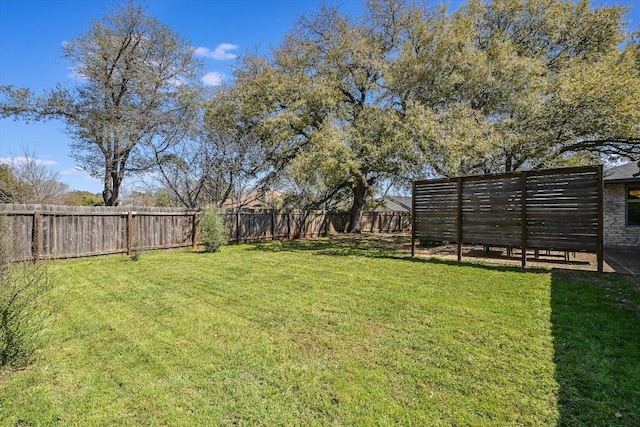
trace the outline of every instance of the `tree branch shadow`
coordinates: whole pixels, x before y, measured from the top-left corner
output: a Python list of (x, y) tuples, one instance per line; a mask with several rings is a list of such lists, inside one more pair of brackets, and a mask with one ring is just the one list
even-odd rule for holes
[(416, 262), (424, 262), (418, 258), (412, 258), (410, 254), (410, 237), (403, 235), (381, 235), (377, 236), (363, 235), (342, 235), (321, 238), (288, 240), (252, 243), (251, 250), (274, 252), (312, 252), (317, 255), (332, 256), (357, 256), (373, 258), (381, 258), (398, 259)]
[(524, 271), (518, 266), (486, 262), (481, 258), (459, 262), (435, 256), (429, 257), (411, 256), (411, 241), (410, 236), (402, 235), (340, 235), (320, 238), (259, 242), (253, 243), (250, 250), (274, 252), (312, 252), (317, 255), (330, 256), (355, 256), (373, 258), (384, 258), (416, 263), (427, 263), (478, 268), (493, 271), (515, 271), (527, 273), (535, 273), (548, 272), (549, 268), (535, 267), (527, 267)]

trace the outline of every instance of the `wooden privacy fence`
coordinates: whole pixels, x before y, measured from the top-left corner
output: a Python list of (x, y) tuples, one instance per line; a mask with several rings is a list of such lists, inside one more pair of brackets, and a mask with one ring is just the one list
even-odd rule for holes
[[(281, 211), (270, 209), (242, 209), (240, 210), (226, 211), (225, 215), (230, 229), (230, 242), (243, 242), (273, 239), (292, 239), (319, 236), (346, 232), (349, 224), (349, 214), (338, 212), (306, 211), (297, 210), (291, 211)], [(409, 212), (401, 212), (384, 211), (380, 212), (364, 212), (362, 216), (361, 229), (366, 232), (393, 233), (410, 231), (411, 221)]]
[[(86, 207), (43, 205), (0, 204), (0, 216), (7, 217), (12, 235), (14, 261), (67, 258), (124, 253), (130, 254), (136, 249), (145, 250), (175, 248), (191, 246), (195, 247), (198, 243), (198, 226), (200, 213), (181, 208), (121, 207)], [(242, 209), (223, 212), (230, 229), (229, 241), (242, 242), (273, 239), (286, 239), (315, 236), (344, 232), (348, 224), (348, 215), (336, 213), (299, 211), (285, 212), (269, 209), (256, 210)], [(366, 212), (362, 218), (362, 230), (387, 233), (408, 231), (411, 224), (409, 212)]]
[(413, 209), (412, 253), (415, 253), (415, 239), (437, 242), (447, 241), (458, 244), (458, 261), (461, 261), (461, 247), (462, 243), (520, 248), (522, 253), (522, 268), (526, 266), (526, 249), (596, 252), (599, 272), (603, 269), (603, 245), (602, 166), (593, 166), (507, 173), (495, 175), (474, 176), (413, 182)]
[(198, 239), (194, 228), (196, 213), (178, 208), (81, 207), (69, 206), (0, 204), (0, 214), (8, 218), (13, 234), (13, 252), (15, 261), (79, 257), (123, 253), (131, 253), (135, 248), (140, 250), (184, 247), (194, 244), (194, 236)]

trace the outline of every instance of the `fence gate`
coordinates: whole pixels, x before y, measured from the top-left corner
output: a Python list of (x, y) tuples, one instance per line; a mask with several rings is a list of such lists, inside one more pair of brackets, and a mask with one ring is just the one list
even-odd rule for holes
[(457, 243), (458, 261), (461, 261), (461, 247), (463, 243), (520, 248), (522, 252), (522, 268), (526, 266), (526, 249), (593, 252), (597, 254), (598, 272), (603, 270), (603, 171), (601, 166), (553, 169), (419, 181), (413, 183), (412, 221), (412, 255), (415, 254), (415, 240), (446, 241)]

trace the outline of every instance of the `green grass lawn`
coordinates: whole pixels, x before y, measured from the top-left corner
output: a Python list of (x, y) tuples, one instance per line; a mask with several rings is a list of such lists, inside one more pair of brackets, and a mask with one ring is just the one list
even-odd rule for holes
[(396, 251), (391, 238), (382, 244), (370, 239), (323, 239), (230, 246), (215, 255), (195, 252), (145, 253), (138, 262), (119, 256), (55, 262), (62, 303), (45, 334), (46, 341), (30, 366), (0, 374), (0, 425), (404, 425), (428, 426), (472, 425), (640, 425), (640, 290), (633, 283), (615, 275), (518, 269), (411, 259), (405, 251)]

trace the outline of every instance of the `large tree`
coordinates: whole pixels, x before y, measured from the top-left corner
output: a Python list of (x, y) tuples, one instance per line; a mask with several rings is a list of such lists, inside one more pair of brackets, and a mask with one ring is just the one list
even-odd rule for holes
[(351, 197), (351, 231), (359, 231), (361, 211), (373, 188), (382, 181), (409, 177), (425, 169), (436, 175), (484, 173), (592, 162), (613, 157), (639, 158), (640, 154), (640, 77), (638, 73), (638, 46), (624, 30), (625, 8), (617, 6), (592, 8), (588, 1), (546, 0), (471, 0), (455, 12), (413, 6), (401, 0), (371, 0), (366, 3), (364, 16), (353, 20), (332, 7), (322, 7), (317, 13), (302, 17), (282, 44), (273, 49), (270, 55), (246, 55), (238, 66), (233, 102), (241, 105), (244, 119), (233, 121), (240, 127), (253, 129), (267, 147), (268, 160), (278, 174), (286, 176), (300, 188), (311, 206), (320, 206), (328, 199)]
[(362, 212), (367, 198), (376, 184), (387, 178), (407, 173), (418, 164), (417, 147), (404, 125), (404, 108), (386, 84), (386, 73), (398, 53), (403, 22), (411, 15), (411, 11), (402, 8), (400, 2), (369, 2), (366, 14), (360, 19), (354, 20), (340, 13), (337, 8), (323, 6), (317, 13), (301, 18), (279, 47), (275, 48), (270, 56), (247, 55), (236, 72), (238, 94), (245, 116), (244, 126), (252, 127), (268, 146), (269, 159), (276, 170), (322, 190), (324, 197), (329, 198), (345, 191), (351, 196), (349, 232), (359, 232)]
[(432, 14), (425, 20), (412, 23), (411, 33), (393, 72), (396, 88), (424, 111), (415, 118), (428, 124), (420, 135), (431, 167), (437, 174), (446, 175), (503, 171), (597, 161), (612, 157), (639, 158), (640, 152), (640, 83), (637, 64), (637, 46), (624, 29), (625, 8), (618, 6), (591, 8), (589, 1), (539, 0), (496, 0), (489, 2), (473, 0), (452, 14)]
[(59, 86), (38, 97), (29, 90), (6, 86), (1, 88), (1, 107), (2, 117), (12, 116), (27, 119), (63, 119), (72, 138), (72, 155), (87, 172), (104, 182), (103, 198), (107, 206), (117, 205), (121, 184), (127, 174), (144, 172), (153, 166), (148, 153), (148, 147), (166, 147), (185, 136), (184, 126), (188, 126), (200, 106), (196, 101), (201, 63), (194, 56), (194, 51), (189, 42), (156, 19), (148, 15), (142, 7), (131, 3), (119, 7), (102, 21), (94, 21), (88, 31), (64, 46), (64, 56), (71, 63), (76, 85), (70, 88)]

